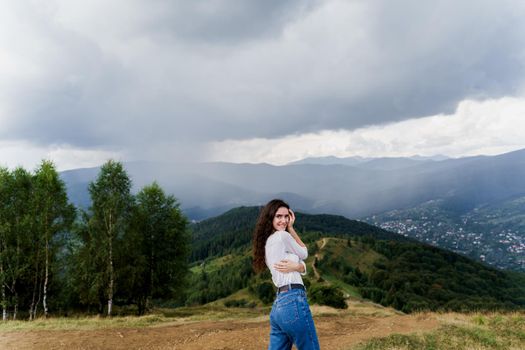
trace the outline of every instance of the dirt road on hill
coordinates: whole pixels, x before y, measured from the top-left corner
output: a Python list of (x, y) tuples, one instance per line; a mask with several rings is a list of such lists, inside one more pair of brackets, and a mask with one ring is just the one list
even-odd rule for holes
[[(258, 350), (267, 348), (268, 344), (269, 324), (267, 320), (237, 320), (233, 321), (207, 321), (140, 328), (108, 329), (69, 331), (18, 331), (0, 332), (0, 349), (15, 349), (19, 350), (38, 349), (46, 350), (51, 349), (142, 349), (146, 350), (175, 349), (199, 350), (206, 349), (233, 349)], [(376, 337), (383, 337), (395, 333), (427, 332), (437, 328), (440, 324), (432, 314), (425, 315), (362, 316), (338, 315), (314, 317), (322, 349), (349, 349), (360, 342)]]
[[(319, 260), (319, 252), (317, 252), (314, 256), (315, 258), (312, 263), (311, 266), (314, 273), (315, 279), (318, 281), (320, 279), (320, 275), (315, 265)], [(323, 249), (326, 244), (326, 238), (322, 238), (320, 248), (319, 246), (319, 250)]]

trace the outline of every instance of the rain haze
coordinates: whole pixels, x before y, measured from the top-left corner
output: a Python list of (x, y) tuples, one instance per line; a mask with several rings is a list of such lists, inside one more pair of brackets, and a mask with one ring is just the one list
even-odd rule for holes
[(359, 156), (374, 157), (442, 154), (451, 157), (484, 154), (492, 155), (525, 148), (525, 20), (525, 4), (521, 1), (348, 1), (326, 0), (296, 1), (190, 1), (138, 0), (90, 1), (62, 0), (41, 2), (3, 0), (0, 20), (0, 165), (34, 167), (44, 158), (53, 160), (60, 170), (101, 165), (107, 159), (175, 162), (183, 160), (284, 164), (307, 157), (335, 156), (342, 157)]

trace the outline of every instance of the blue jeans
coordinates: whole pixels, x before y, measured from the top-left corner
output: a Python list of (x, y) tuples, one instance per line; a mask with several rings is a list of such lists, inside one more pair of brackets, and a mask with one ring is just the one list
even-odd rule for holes
[(293, 289), (286, 292), (279, 293), (274, 301), (270, 315), (270, 324), (271, 326), (269, 350), (290, 350), (294, 343), (298, 350), (320, 349), (319, 344), (313, 320), (307, 300), (305, 291), (298, 289)]

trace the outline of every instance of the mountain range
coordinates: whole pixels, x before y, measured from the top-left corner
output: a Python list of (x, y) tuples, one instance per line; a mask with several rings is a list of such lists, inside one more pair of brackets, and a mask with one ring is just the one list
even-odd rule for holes
[[(483, 156), (441, 160), (417, 160), (409, 158), (380, 158), (353, 165), (335, 164), (294, 164), (279, 166), (264, 164), (238, 164), (218, 162), (190, 164), (179, 164), (152, 162), (133, 162), (124, 164), (137, 189), (155, 180), (164, 188), (178, 198), (189, 217), (197, 220), (216, 215), (236, 206), (261, 204), (273, 197), (282, 197), (291, 202), (293, 206), (305, 212), (338, 214), (350, 217), (363, 217), (396, 209), (411, 207), (430, 200), (443, 199), (447, 208), (460, 212), (469, 210), (477, 206), (525, 195), (525, 149), (497, 156)], [(73, 201), (82, 206), (88, 206), (87, 184), (97, 176), (98, 168), (68, 170), (62, 173)]]
[[(136, 190), (156, 180), (167, 192), (175, 195), (181, 203), (181, 207), (189, 218), (197, 221), (220, 214), (234, 207), (246, 205), (260, 205), (275, 197), (284, 198), (295, 208), (306, 213), (325, 213), (341, 215), (350, 218), (358, 218), (416, 238), (438, 245), (442, 242), (434, 236), (434, 227), (441, 227), (448, 221), (459, 224), (464, 231), (473, 227), (462, 227), (461, 223), (483, 210), (493, 212), (501, 208), (512, 208), (512, 242), (507, 246), (499, 241), (493, 242), (505, 246), (490, 249), (514, 256), (507, 265), (507, 256), (493, 255), (477, 248), (472, 256), (501, 267), (525, 268), (525, 261), (520, 261), (521, 247), (525, 248), (524, 220), (520, 219), (525, 213), (520, 207), (508, 203), (519, 203), (525, 196), (525, 149), (495, 156), (479, 156), (454, 159), (413, 157), (409, 158), (311, 158), (291, 164), (280, 166), (265, 164), (238, 164), (219, 162), (173, 164), (168, 162), (133, 162), (124, 164)], [(84, 207), (89, 206), (88, 183), (96, 178), (99, 168), (67, 170), (61, 174), (67, 185), (70, 197), (75, 204)], [(437, 220), (429, 220), (425, 227), (415, 226), (412, 231), (401, 229), (400, 225), (420, 217), (423, 212)], [(500, 226), (486, 226), (478, 219), (476, 228), (486, 235), (500, 235)], [(451, 243), (444, 247), (468, 254), (475, 250)], [(504, 210), (499, 212), (499, 223), (509, 219)], [(423, 229), (430, 230), (430, 234), (424, 234)], [(509, 246), (516, 251), (507, 252)]]

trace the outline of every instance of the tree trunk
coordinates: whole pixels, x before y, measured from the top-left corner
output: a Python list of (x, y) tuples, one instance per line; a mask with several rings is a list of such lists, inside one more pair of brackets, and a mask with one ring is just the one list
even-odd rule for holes
[[(2, 320), (5, 321), (7, 320), (7, 307), (6, 290), (5, 282), (2, 282), (2, 312)], [(4, 277), (4, 281), (5, 279), (4, 272), (2, 263), (0, 263), (0, 274)]]
[(16, 320), (17, 319), (18, 303), (18, 295), (16, 292), (15, 297), (15, 301), (13, 313), (13, 320)]
[(13, 320), (17, 320), (18, 304), (19, 300), (18, 296), (18, 292), (16, 290), (16, 283), (18, 278), (19, 272), (19, 264), (20, 266), (19, 260), (21, 255), (20, 250), (20, 240), (18, 235), (17, 239), (16, 260), (16, 265), (15, 270), (16, 272), (15, 277), (12, 282), (12, 286), (11, 290), (14, 295), (14, 303), (13, 316)]
[(114, 283), (114, 271), (113, 266), (112, 245), (112, 236), (110, 233), (109, 240), (109, 273), (110, 281), (109, 279), (108, 298), (108, 311), (107, 315), (110, 316), (112, 315), (113, 293)]
[(16, 290), (16, 280), (17, 279), (13, 280), (10, 288), (11, 292), (13, 295), (14, 305), (13, 316), (13, 320), (16, 320), (17, 316), (18, 304), (18, 294)]
[(36, 319), (38, 305), (40, 302), (42, 295), (42, 286), (39, 286), (38, 291), (38, 297), (35, 304), (33, 312), (33, 319)]
[(29, 319), (30, 321), (34, 319), (34, 315), (36, 314), (36, 298), (38, 286), (38, 275), (39, 265), (38, 267), (39, 255), (37, 250), (37, 253), (35, 261), (35, 273), (34, 277), (33, 290), (32, 299), (29, 311)]
[(5, 321), (7, 320), (7, 314), (6, 299), (5, 286), (6, 285), (2, 284), (2, 320)]
[(138, 312), (138, 316), (140, 316), (144, 315), (145, 311), (145, 301), (144, 297), (140, 296), (137, 301)]
[(152, 231), (150, 245), (151, 249), (150, 258), (150, 264), (149, 279), (150, 279), (149, 283), (149, 287), (147, 291), (146, 298), (146, 310), (150, 309), (149, 308), (149, 303), (153, 293), (154, 289), (154, 282), (155, 258), (155, 236), (153, 232)]
[(49, 267), (49, 241), (46, 233), (46, 237), (45, 258), (45, 273), (43, 289), (43, 300), (44, 314), (44, 318), (47, 318), (48, 313), (47, 302), (47, 287), (48, 283)]

